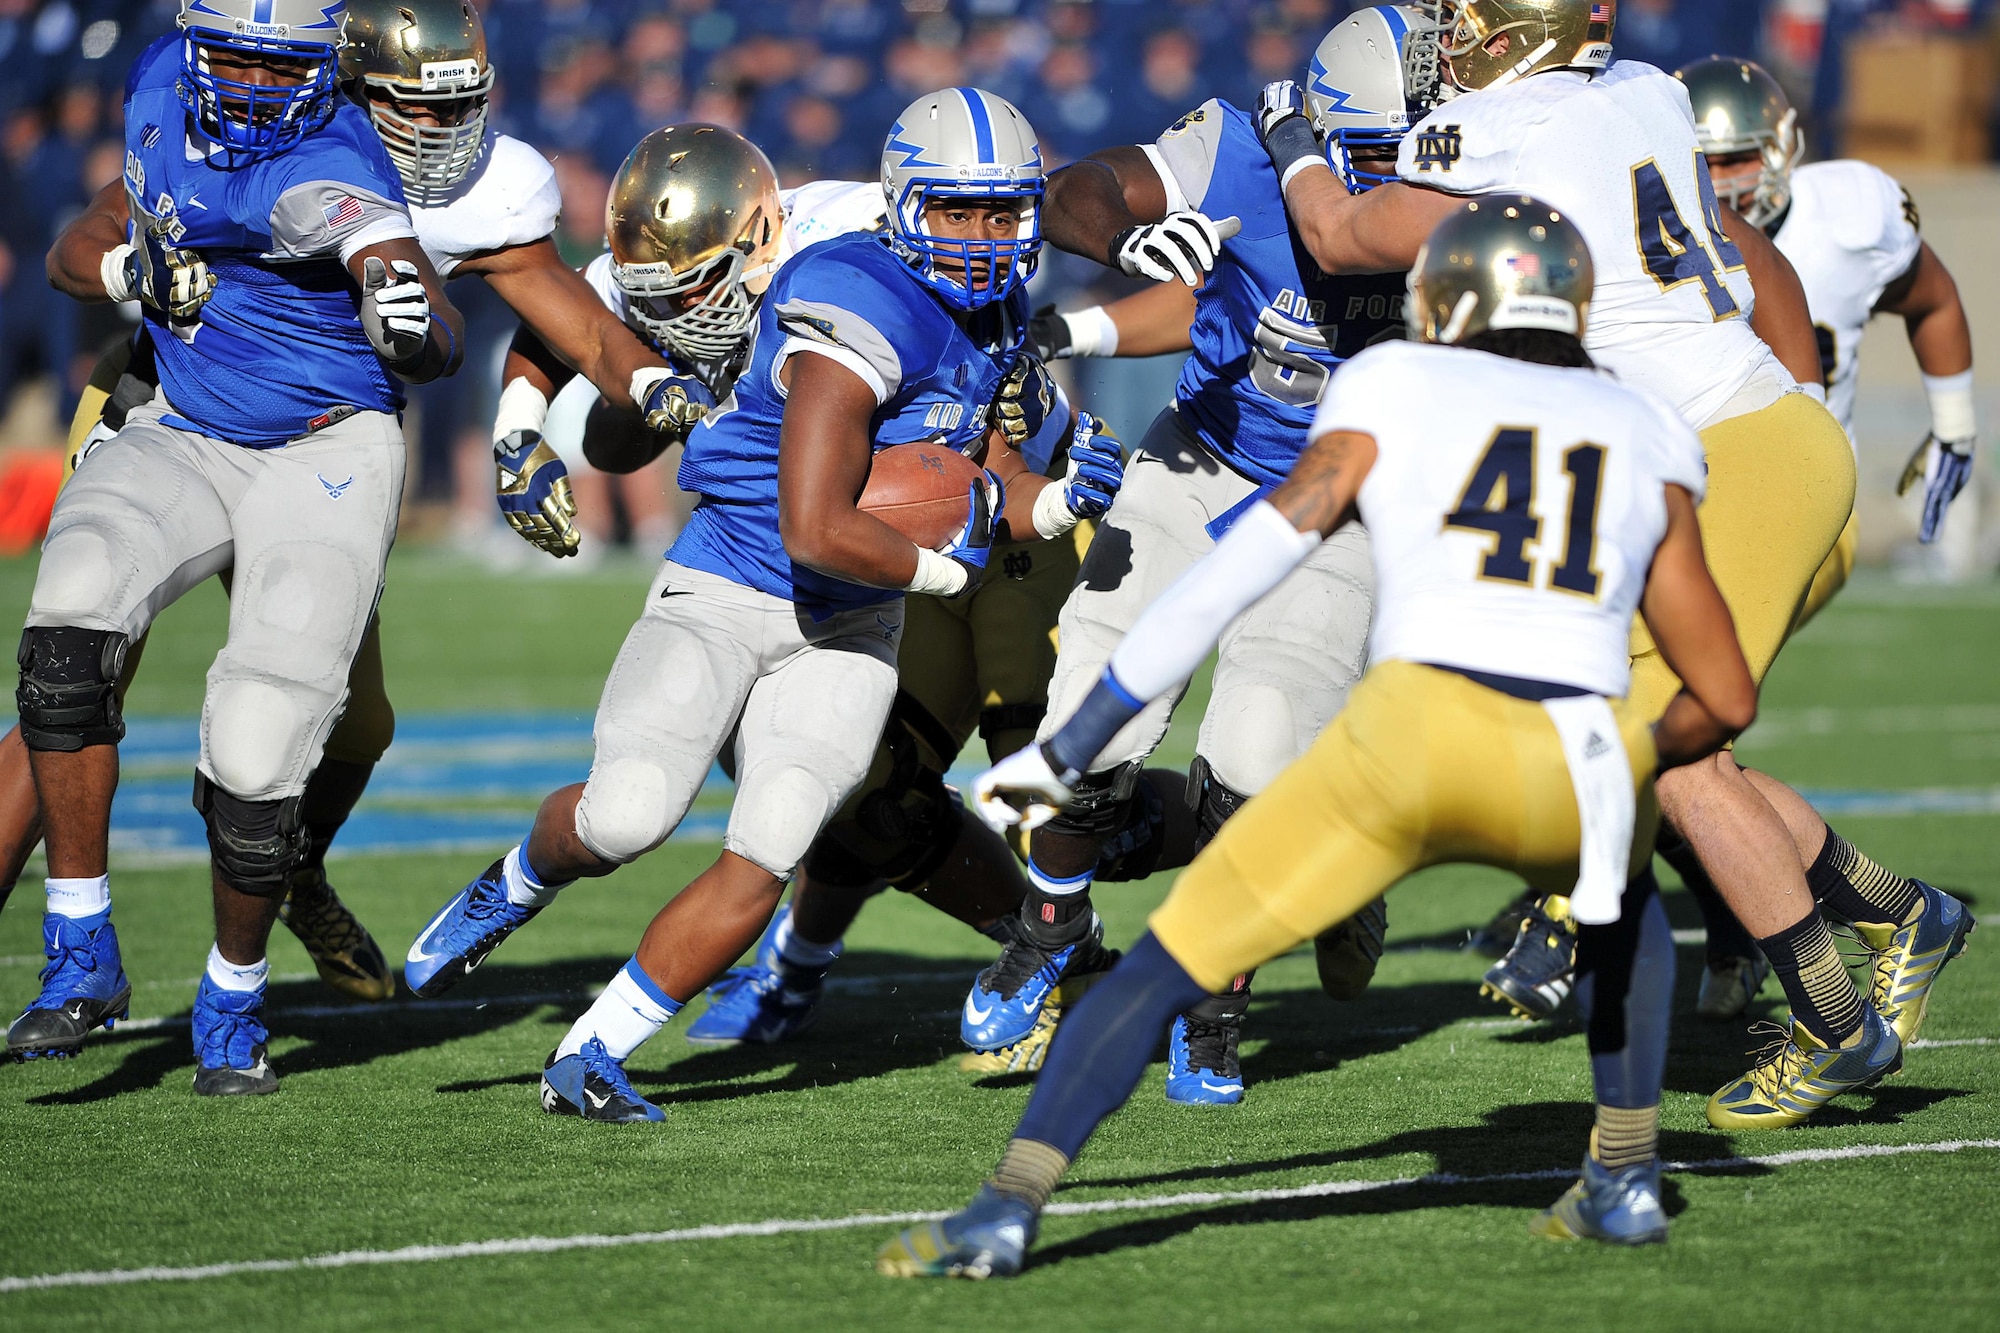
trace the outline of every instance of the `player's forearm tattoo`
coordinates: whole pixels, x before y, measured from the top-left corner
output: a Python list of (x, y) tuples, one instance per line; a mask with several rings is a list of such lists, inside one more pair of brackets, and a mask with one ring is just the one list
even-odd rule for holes
[(1343, 432), (1335, 432), (1321, 437), (1301, 453), (1288, 479), (1270, 496), (1271, 503), (1301, 531), (1331, 532), (1345, 512), (1355, 486), (1343, 482), (1343, 473), (1353, 460), (1352, 438)]

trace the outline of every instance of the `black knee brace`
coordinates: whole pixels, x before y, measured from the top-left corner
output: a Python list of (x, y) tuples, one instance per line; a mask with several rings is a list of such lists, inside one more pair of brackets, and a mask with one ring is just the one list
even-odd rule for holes
[(1166, 804), (1157, 789), (1142, 777), (1135, 785), (1134, 798), (1125, 804), (1123, 821), (1104, 843), (1094, 878), (1099, 882), (1125, 882), (1142, 880), (1155, 873), (1165, 845)]
[(89, 746), (119, 743), (125, 734), (117, 685), (129, 642), (124, 633), (71, 627), (28, 627), (24, 632), (17, 656), (20, 672), (16, 703), (23, 740), (32, 751), (75, 752)]
[(1077, 781), (1071, 803), (1043, 826), (1052, 833), (1093, 839), (1101, 842), (1116, 835), (1127, 823), (1129, 806), (1133, 802), (1142, 769), (1142, 763), (1136, 760), (1104, 772), (1086, 774)]
[(997, 705), (983, 708), (978, 717), (978, 733), (982, 740), (991, 741), (994, 736), (1011, 731), (1032, 732), (1040, 726), (1046, 715), (1046, 704), (1042, 702), (1028, 702)]
[(194, 806), (204, 819), (213, 863), (224, 882), (240, 892), (259, 897), (273, 897), (286, 891), (291, 874), (305, 863), (310, 852), (310, 837), (300, 813), (300, 797), (247, 802), (226, 792), (198, 771), (194, 782)]
[(1189, 786), (1196, 813), (1196, 852), (1200, 851), (1212, 840), (1224, 822), (1236, 812), (1249, 798), (1246, 794), (1236, 791), (1216, 777), (1208, 761), (1197, 754), (1189, 768)]
[(944, 860), (959, 835), (964, 810), (956, 794), (945, 785), (942, 774), (924, 765), (917, 738), (941, 753), (951, 751), (950, 737), (912, 697), (900, 692), (882, 741), (892, 760), (887, 778), (861, 799), (852, 818), (856, 831), (875, 846), (860, 848), (852, 838), (843, 839), (838, 823), (824, 831), (807, 858), (808, 874), (832, 886), (859, 890), (882, 879), (903, 890), (921, 886)]

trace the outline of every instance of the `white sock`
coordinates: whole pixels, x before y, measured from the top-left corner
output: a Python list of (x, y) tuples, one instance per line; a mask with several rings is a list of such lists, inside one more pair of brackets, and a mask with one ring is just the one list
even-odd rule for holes
[(667, 1024), (683, 1005), (670, 997), (640, 968), (636, 956), (625, 965), (587, 1011), (575, 1023), (556, 1048), (558, 1058), (577, 1053), (592, 1037), (599, 1039), (613, 1058), (622, 1061)]
[(1027, 864), (1028, 875), (1035, 888), (1046, 895), (1054, 897), (1065, 897), (1086, 891), (1091, 887), (1094, 876), (1094, 869), (1066, 879), (1052, 877), (1038, 868), (1031, 856)]
[(108, 912), (111, 906), (107, 874), (91, 878), (49, 878), (45, 880), (48, 912), (72, 919), (84, 919)]
[(528, 906), (545, 906), (569, 883), (544, 884), (535, 875), (525, 853), (525, 842), (509, 851), (503, 862), (503, 880), (509, 901), (515, 905)]
[(225, 959), (217, 946), (212, 945), (206, 969), (209, 979), (220, 989), (241, 992), (254, 992), (264, 989), (268, 978), (269, 966), (267, 957), (249, 965), (238, 965)]
[(842, 953), (842, 943), (839, 939), (825, 946), (805, 940), (794, 928), (794, 916), (788, 912), (780, 924), (774, 940), (775, 950), (783, 961), (803, 969), (823, 969), (831, 965)]

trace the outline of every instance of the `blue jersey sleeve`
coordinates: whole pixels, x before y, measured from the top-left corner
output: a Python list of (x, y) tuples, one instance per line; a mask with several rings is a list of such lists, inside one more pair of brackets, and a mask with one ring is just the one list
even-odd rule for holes
[(787, 340), (780, 357), (799, 349), (828, 355), (855, 371), (873, 389), (879, 406), (894, 397), (908, 379), (935, 360), (936, 347), (925, 347), (924, 329), (936, 318), (922, 289), (910, 282), (886, 282), (874, 263), (858, 262), (845, 237), (803, 251), (782, 269), (770, 297), (778, 331)]

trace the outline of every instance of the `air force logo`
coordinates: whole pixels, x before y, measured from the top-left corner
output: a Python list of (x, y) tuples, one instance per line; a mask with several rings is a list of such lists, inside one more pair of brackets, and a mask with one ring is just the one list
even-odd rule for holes
[(1433, 168), (1448, 174), (1462, 157), (1462, 138), (1460, 126), (1454, 124), (1418, 131), (1414, 159), (1418, 172), (1430, 172)]

